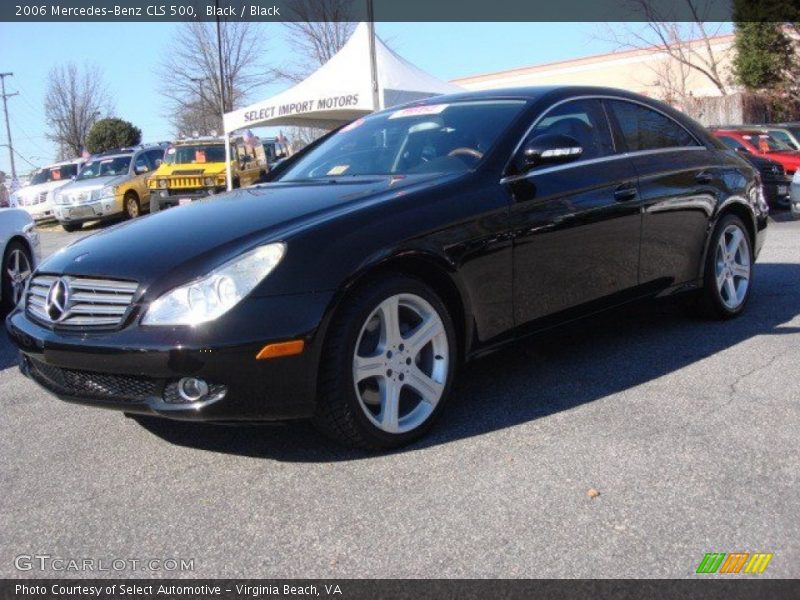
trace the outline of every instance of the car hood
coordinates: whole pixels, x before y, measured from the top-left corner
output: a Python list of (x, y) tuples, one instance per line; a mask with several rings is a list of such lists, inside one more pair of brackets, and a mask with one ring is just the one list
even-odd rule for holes
[(131, 178), (126, 174), (121, 175), (117, 175), (100, 177), (82, 180), (73, 181), (61, 189), (62, 194), (67, 194), (89, 192), (108, 186), (118, 185)]
[(69, 179), (65, 180), (56, 180), (34, 185), (30, 185), (20, 189), (13, 193), (18, 197), (23, 198), (29, 198), (37, 196), (43, 192), (48, 192), (71, 183)]
[(41, 265), (40, 271), (44, 272), (135, 280), (146, 285), (167, 280), (174, 285), (178, 280), (187, 281), (204, 274), (214, 267), (261, 243), (288, 240), (294, 233), (342, 214), (413, 192), (414, 188), (453, 180), (457, 175), (417, 175), (405, 177), (370, 177), (296, 183), (274, 183), (235, 191), (167, 210), (107, 229), (78, 241), (54, 254)]
[(186, 176), (198, 176), (219, 174), (225, 171), (225, 162), (213, 162), (212, 163), (192, 164), (181, 164), (177, 165), (169, 164), (162, 164), (155, 172), (155, 177)]
[(768, 152), (761, 155), (766, 158), (786, 164), (800, 165), (800, 152), (792, 151), (788, 151), (784, 152)]

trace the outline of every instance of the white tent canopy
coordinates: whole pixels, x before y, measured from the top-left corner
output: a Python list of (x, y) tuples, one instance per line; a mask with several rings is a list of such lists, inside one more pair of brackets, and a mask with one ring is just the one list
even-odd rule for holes
[(306, 79), (293, 87), (273, 97), (224, 115), (224, 126), (226, 133), (246, 128), (277, 125), (333, 128), (377, 110), (422, 98), (464, 90), (459, 87), (440, 80), (419, 69), (388, 48), (379, 38), (375, 37), (375, 63), (378, 83), (377, 104), (373, 93), (370, 42), (370, 29), (366, 23), (360, 23), (347, 43), (326, 63)]

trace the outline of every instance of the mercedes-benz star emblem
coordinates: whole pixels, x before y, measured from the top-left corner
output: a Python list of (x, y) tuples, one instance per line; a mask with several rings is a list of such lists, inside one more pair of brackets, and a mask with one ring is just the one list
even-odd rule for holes
[(70, 291), (68, 283), (66, 279), (60, 278), (53, 283), (48, 291), (45, 303), (45, 309), (49, 317), (54, 323), (62, 320), (67, 314), (68, 304)]

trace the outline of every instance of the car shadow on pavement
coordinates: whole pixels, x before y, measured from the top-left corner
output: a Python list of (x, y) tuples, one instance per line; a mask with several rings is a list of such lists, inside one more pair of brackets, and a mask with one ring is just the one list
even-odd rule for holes
[[(509, 427), (582, 405), (669, 374), (756, 336), (800, 333), (800, 327), (786, 324), (800, 313), (800, 264), (758, 264), (755, 273), (757, 283), (745, 315), (730, 321), (707, 321), (687, 316), (676, 301), (661, 301), (636, 304), (537, 335), (474, 362), (459, 373), (446, 411), (431, 432), (419, 442), (396, 452), (408, 452)], [(326, 462), (369, 458), (375, 454), (342, 448), (327, 440), (306, 423), (238, 427), (178, 422), (153, 418), (141, 421), (147, 430), (171, 443), (216, 452), (294, 462)]]

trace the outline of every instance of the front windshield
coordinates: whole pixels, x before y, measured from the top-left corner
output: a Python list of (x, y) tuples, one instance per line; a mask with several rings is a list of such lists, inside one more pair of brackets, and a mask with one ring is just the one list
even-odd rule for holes
[(100, 158), (89, 161), (80, 172), (76, 179), (83, 180), (100, 177), (113, 176), (127, 174), (131, 160), (131, 156), (120, 156), (111, 158)]
[(474, 168), (524, 107), (524, 101), (510, 100), (506, 101), (475, 101), (424, 105), (387, 112), (357, 120), (330, 137), (303, 157), (280, 178), (284, 181), (292, 181), (321, 178), (366, 175), (395, 175), (425, 173), (457, 173)]
[(181, 165), (192, 164), (200, 164), (216, 162), (225, 162), (225, 146), (221, 142), (220, 144), (188, 145), (175, 146), (168, 149), (165, 156), (168, 163)]
[(76, 175), (77, 171), (77, 164), (67, 164), (40, 169), (34, 174), (30, 181), (30, 185), (36, 185), (54, 181), (66, 180)]
[(790, 135), (786, 131), (780, 130), (770, 130), (769, 132), (770, 136), (774, 138), (788, 147), (794, 150), (798, 150), (800, 148), (793, 140)]
[(784, 152), (793, 150), (793, 148), (768, 134), (746, 134), (742, 136), (759, 149), (760, 152)]

